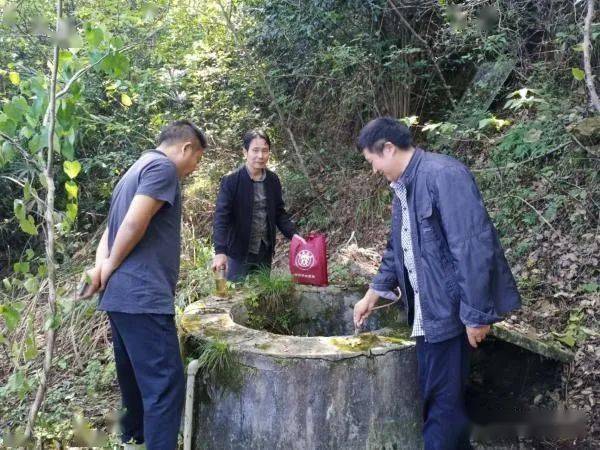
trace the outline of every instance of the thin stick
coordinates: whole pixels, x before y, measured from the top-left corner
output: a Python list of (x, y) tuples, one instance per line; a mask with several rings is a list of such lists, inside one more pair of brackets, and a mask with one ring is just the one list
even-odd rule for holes
[(509, 195), (509, 197), (511, 197), (516, 198), (520, 200), (528, 206), (538, 215), (540, 219), (554, 231), (556, 231), (556, 230), (547, 220), (533, 205), (523, 198), (519, 196), (513, 195)]
[[(56, 279), (54, 255), (54, 213), (55, 189), (53, 177), (54, 137), (56, 117), (56, 88), (59, 59), (59, 45), (57, 41), (54, 46), (49, 95), (49, 124), (47, 159), (45, 174), (47, 186), (45, 217), (46, 239), (46, 258), (48, 289), (48, 311), (53, 318), (56, 313), (56, 288), (55, 283)], [(56, 335), (54, 327), (50, 327), (46, 334), (46, 344), (42, 370), (38, 387), (34, 400), (30, 408), (25, 433), (26, 437), (31, 437), (38, 412), (43, 402), (47, 388), (49, 375), (51, 367)], [(58, 35), (61, 24), (62, 14), (62, 0), (57, 0), (56, 7), (56, 31)]]
[(542, 158), (558, 151), (565, 147), (570, 143), (566, 142), (555, 148), (551, 150), (540, 155), (535, 156), (523, 161), (506, 165), (501, 167), (492, 167), (477, 169), (472, 169), (471, 171), (476, 173), (483, 172), (492, 171), (496, 171), (500, 172), (500, 170), (508, 169), (512, 169), (538, 159)]
[(584, 25), (583, 57), (584, 61), (585, 80), (589, 93), (591, 102), (597, 112), (600, 112), (600, 100), (596, 91), (591, 66), (591, 29), (594, 12), (594, 0), (587, 0), (587, 13)]

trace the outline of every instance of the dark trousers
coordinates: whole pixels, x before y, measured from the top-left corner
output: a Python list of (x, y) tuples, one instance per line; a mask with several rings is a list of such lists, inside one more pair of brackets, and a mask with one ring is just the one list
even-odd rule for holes
[(430, 343), (425, 341), (423, 337), (418, 337), (416, 341), (420, 389), (423, 401), (424, 426), (423, 433), (425, 450), (455, 450), (472, 449), (469, 442), (470, 426), (465, 409), (465, 387), (469, 372), (469, 359), (470, 349), (466, 334), (463, 334), (439, 343)]
[(241, 259), (228, 258), (228, 269), (227, 278), (229, 281), (236, 282), (242, 281), (247, 275), (254, 273), (260, 270), (270, 270), (272, 262), (272, 251), (262, 241), (258, 254), (252, 254), (251, 252), (245, 260)]
[(159, 314), (131, 314), (115, 312), (108, 312), (112, 333), (117, 375), (122, 397), (123, 414), (121, 418), (122, 442), (145, 443), (147, 450), (176, 450), (185, 393), (185, 381), (174, 319), (173, 315)]

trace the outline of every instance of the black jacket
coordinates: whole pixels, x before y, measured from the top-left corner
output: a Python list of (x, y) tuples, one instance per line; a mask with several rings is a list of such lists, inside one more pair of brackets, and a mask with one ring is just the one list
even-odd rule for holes
[[(238, 259), (243, 259), (247, 257), (251, 230), (254, 196), (254, 184), (246, 168), (242, 166), (221, 179), (220, 188), (217, 198), (213, 224), (213, 238), (215, 254), (223, 254)], [(295, 225), (290, 219), (285, 209), (280, 181), (276, 174), (267, 169), (265, 181), (265, 192), (267, 200), (267, 230), (272, 253), (274, 250), (276, 227), (290, 240), (296, 231)]]

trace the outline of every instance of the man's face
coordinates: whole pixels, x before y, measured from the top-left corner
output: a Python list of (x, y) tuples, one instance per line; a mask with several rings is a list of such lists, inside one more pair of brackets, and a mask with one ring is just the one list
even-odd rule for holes
[(270, 154), (270, 150), (269, 146), (266, 141), (262, 138), (256, 136), (250, 143), (248, 150), (244, 150), (244, 156), (247, 164), (249, 168), (256, 170), (261, 170), (265, 169), (269, 159)]
[(397, 165), (394, 156), (394, 149), (392, 143), (386, 143), (381, 154), (374, 152), (370, 152), (367, 148), (363, 149), (363, 155), (368, 163), (371, 165), (373, 172), (382, 174), (390, 182), (396, 181), (398, 174)]
[(204, 151), (200, 144), (196, 139), (192, 142), (185, 142), (182, 146), (181, 161), (182, 173), (184, 177), (190, 174), (195, 171), (199, 163), (202, 158)]

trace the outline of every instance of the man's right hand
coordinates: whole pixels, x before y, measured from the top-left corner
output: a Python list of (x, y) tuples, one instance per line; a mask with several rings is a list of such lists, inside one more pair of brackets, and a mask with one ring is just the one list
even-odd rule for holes
[(363, 298), (359, 302), (355, 304), (354, 309), (354, 323), (356, 328), (360, 328), (371, 313), (379, 297), (373, 290), (369, 289)]
[(221, 268), (224, 268), (225, 271), (227, 271), (227, 256), (224, 254), (216, 254), (214, 258), (213, 257), (212, 267), (211, 267), (213, 271), (216, 271)]

